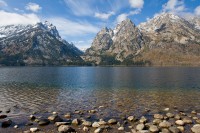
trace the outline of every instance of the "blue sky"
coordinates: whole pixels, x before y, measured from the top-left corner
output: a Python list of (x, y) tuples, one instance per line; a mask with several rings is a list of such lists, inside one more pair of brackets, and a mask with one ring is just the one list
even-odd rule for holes
[(113, 28), (124, 19), (129, 18), (137, 25), (142, 22), (144, 22), (158, 14), (165, 12), (172, 12), (176, 14), (180, 15), (184, 17), (193, 16), (200, 16), (200, 0), (0, 0), (0, 26), (4, 25), (15, 24), (33, 24), (41, 21), (44, 22), (45, 20), (49, 21), (55, 25), (59, 31), (61, 37), (69, 42), (73, 42), (75, 45), (81, 49), (90, 47), (93, 39), (99, 30), (105, 26)]

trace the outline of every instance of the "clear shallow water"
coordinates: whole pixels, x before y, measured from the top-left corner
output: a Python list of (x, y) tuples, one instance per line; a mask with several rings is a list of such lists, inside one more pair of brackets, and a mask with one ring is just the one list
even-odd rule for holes
[(153, 112), (157, 112), (166, 107), (172, 108), (177, 105), (178, 109), (187, 111), (194, 110), (200, 110), (200, 68), (172, 67), (167, 68), (151, 67), (6, 67), (4, 68), (0, 68), (0, 110), (3, 110), (7, 108), (11, 108), (11, 114), (14, 116), (28, 114), (34, 111), (46, 112), (47, 111), (56, 111), (64, 113), (76, 110), (85, 110), (97, 108), (100, 106), (105, 106), (100, 111), (101, 113), (99, 117), (110, 117), (133, 114), (140, 116), (143, 111), (147, 108), (151, 109)]

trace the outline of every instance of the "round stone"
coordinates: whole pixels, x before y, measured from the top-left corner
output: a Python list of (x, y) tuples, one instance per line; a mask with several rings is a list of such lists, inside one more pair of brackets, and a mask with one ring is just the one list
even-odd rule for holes
[(154, 125), (150, 125), (149, 130), (154, 133), (158, 132), (159, 131), (158, 127)]
[(117, 120), (113, 119), (111, 119), (107, 122), (110, 124), (117, 124)]
[(193, 123), (191, 119), (186, 117), (184, 119), (183, 117), (183, 122), (186, 124), (192, 124)]
[(85, 132), (89, 131), (89, 128), (85, 126), (83, 127), (83, 131), (85, 131)]
[(123, 131), (124, 129), (124, 127), (119, 127), (118, 129), (119, 131)]
[(54, 124), (58, 127), (62, 125), (67, 125), (69, 123), (65, 122), (57, 122)]
[(98, 122), (94, 122), (92, 125), (92, 127), (96, 128), (100, 127), (100, 124)]
[(154, 114), (154, 118), (157, 119), (163, 119), (165, 117), (163, 115), (159, 114)]
[(184, 127), (183, 126), (179, 126), (177, 127), (182, 133), (184, 131)]
[(78, 119), (74, 119), (72, 122), (73, 125), (79, 125), (80, 124), (80, 120)]
[(76, 132), (75, 129), (74, 129), (71, 127), (67, 125), (61, 125), (60, 127), (59, 125), (58, 132), (61, 133), (67, 133)]
[(55, 123), (56, 122), (62, 122), (62, 119), (57, 115), (51, 115), (53, 116), (49, 116), (48, 119), (49, 120)]
[(145, 124), (139, 124), (136, 126), (136, 130), (141, 131), (139, 130), (143, 130), (145, 126), (143, 125)]
[(160, 123), (159, 126), (159, 127), (164, 128), (169, 128), (171, 125), (171, 123), (167, 121), (164, 121)]
[(4, 120), (1, 124), (1, 127), (5, 128), (9, 127), (12, 123), (13, 122), (9, 119), (6, 119), (8, 120)]
[(47, 125), (51, 122), (47, 119), (41, 119), (38, 123), (38, 125), (43, 126)]
[(32, 132), (36, 132), (40, 130), (36, 127), (32, 127), (34, 128), (30, 128), (31, 133)]
[(129, 116), (127, 119), (130, 121), (134, 121), (135, 119), (135, 117), (133, 116)]
[(147, 121), (147, 120), (143, 115), (139, 121), (141, 123), (146, 123)]
[(191, 129), (193, 133), (200, 133), (200, 124), (195, 124)]
[(91, 127), (92, 125), (93, 124), (89, 121), (85, 121), (82, 123), (84, 126)]
[(93, 132), (96, 133), (101, 133), (103, 129), (102, 128), (98, 128)]
[(169, 118), (173, 118), (174, 116), (174, 114), (170, 113), (168, 113), (165, 115)]
[(183, 126), (185, 123), (181, 120), (177, 120), (175, 123), (180, 126)]
[(163, 121), (160, 119), (154, 119), (153, 122), (155, 124), (159, 124)]
[(169, 129), (171, 133), (179, 133), (181, 131), (176, 127), (170, 127)]

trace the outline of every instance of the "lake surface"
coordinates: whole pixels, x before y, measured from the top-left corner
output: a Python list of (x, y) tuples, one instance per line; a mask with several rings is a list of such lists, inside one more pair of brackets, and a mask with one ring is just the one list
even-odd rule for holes
[(72, 112), (75, 110), (87, 110), (97, 108), (100, 106), (105, 106), (101, 110), (101, 117), (113, 117), (132, 114), (140, 116), (142, 112), (144, 112), (145, 108), (151, 109), (152, 112), (156, 112), (167, 107), (172, 108), (176, 106), (178, 109), (188, 111), (200, 109), (200, 68), (174, 67), (126, 67), (2, 67), (0, 70), (0, 110), (4, 110), (11, 107), (11, 114), (13, 117), (21, 115), (29, 115), (33, 112), (48, 112), (55, 111), (64, 113), (68, 112)]

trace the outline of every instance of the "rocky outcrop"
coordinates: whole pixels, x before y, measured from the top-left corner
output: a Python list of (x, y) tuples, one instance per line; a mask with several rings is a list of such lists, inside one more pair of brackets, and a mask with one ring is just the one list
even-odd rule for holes
[[(87, 50), (83, 59), (87, 61), (92, 61), (100, 65), (104, 60), (109, 59), (108, 61), (116, 60), (113, 63), (123, 64), (125, 62), (132, 62), (133, 64), (139, 62), (142, 64), (161, 65), (200, 65), (200, 53), (199, 55), (200, 47), (200, 20), (198, 17), (188, 20), (173, 14), (169, 13), (162, 13), (149, 20), (149, 21), (136, 26), (132, 23), (130, 19), (123, 21), (113, 30), (103, 30), (97, 34), (96, 38), (93, 42), (92, 47)], [(102, 45), (107, 47), (105, 48), (101, 48)], [(102, 37), (104, 37), (103, 40), (105, 41), (101, 41)], [(112, 57), (112, 59), (108, 58)]]
[(83, 62), (83, 61), (80, 57), (83, 53), (77, 48), (72, 44), (70, 44), (66, 41), (61, 38), (55, 26), (46, 21), (45, 23), (38, 23), (35, 25), (12, 25), (0, 27), (0, 64), (3, 65), (64, 65), (71, 64), (79, 62)]

